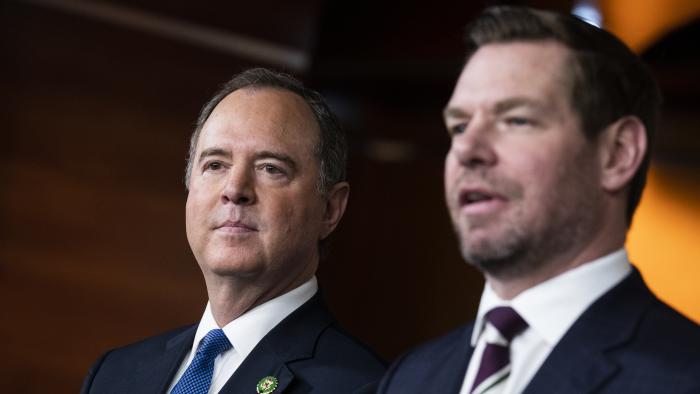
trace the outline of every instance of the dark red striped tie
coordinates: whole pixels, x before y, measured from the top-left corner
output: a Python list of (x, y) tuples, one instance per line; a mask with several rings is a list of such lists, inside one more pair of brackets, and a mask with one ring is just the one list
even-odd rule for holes
[(489, 311), (485, 316), (486, 320), (495, 327), (506, 341), (506, 345), (487, 343), (484, 350), (479, 368), (470, 393), (482, 393), (508, 376), (510, 365), (510, 359), (509, 344), (514, 337), (527, 328), (528, 324), (520, 317), (516, 311), (509, 307), (498, 307)]

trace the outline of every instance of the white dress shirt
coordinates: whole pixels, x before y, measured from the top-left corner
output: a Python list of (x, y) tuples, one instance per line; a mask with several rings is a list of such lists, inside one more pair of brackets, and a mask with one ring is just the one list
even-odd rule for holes
[(468, 366), (460, 393), (468, 394), (471, 389), (479, 367), (483, 351), (487, 341), (491, 342), (500, 336), (497, 330), (489, 323), (485, 321), (484, 315), (493, 308), (500, 306), (511, 306), (528, 324), (528, 328), (513, 339), (510, 345), (511, 357), (511, 371), (509, 376), (494, 392), (505, 394), (515, 394), (523, 392), (554, 347), (574, 323), (592, 303), (625, 278), (632, 271), (625, 249), (620, 250), (575, 268), (524, 291), (510, 301), (501, 299), (487, 282), (483, 292), (471, 340), (471, 344), (475, 349)]
[[(290, 314), (310, 299), (311, 299), (318, 289), (316, 276), (293, 290), (259, 305), (243, 314), (222, 328), (226, 336), (232, 344), (232, 348), (220, 354), (215, 360), (212, 381), (208, 393), (213, 394), (218, 393), (221, 389), (264, 336)], [(194, 337), (193, 345), (189, 353), (184, 359), (167, 392), (170, 393), (191, 363), (200, 342), (210, 330), (220, 328), (213, 317), (210, 304), (208, 302)]]

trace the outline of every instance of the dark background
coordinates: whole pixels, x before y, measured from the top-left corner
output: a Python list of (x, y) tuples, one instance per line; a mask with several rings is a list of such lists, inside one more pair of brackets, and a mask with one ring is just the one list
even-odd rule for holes
[[(105, 350), (199, 320), (206, 301), (204, 282), (184, 236), (185, 189), (182, 181), (189, 136), (199, 109), (222, 82), (246, 68), (261, 65), (289, 71), (326, 96), (343, 121), (351, 141), (350, 180), (352, 187), (348, 211), (333, 239), (331, 255), (318, 272), (322, 289), (341, 323), (389, 360), (412, 346), (471, 319), (475, 312), (482, 285), (481, 276), (461, 260), (442, 198), (442, 161), (448, 145), (440, 114), (460, 70), (463, 53), (461, 36), (465, 22), (487, 2), (325, 1), (321, 0), (185, 2), (130, 0), (79, 3), (117, 7), (70, 11), (65, 0), (12, 1), (0, 5), (2, 38), (0, 178), (0, 349), (0, 391), (10, 393), (76, 393), (90, 364)], [(210, 46), (139, 27), (137, 20), (145, 16), (257, 40), (298, 53), (306, 63), (269, 59)], [(688, 103), (698, 86), (683, 78), (697, 72), (697, 54), (683, 57), (673, 67), (656, 67), (674, 91), (671, 102), (680, 119), (692, 112)], [(688, 130), (663, 141), (661, 155), (696, 168), (697, 137)], [(572, 1), (510, 1), (568, 12)]]

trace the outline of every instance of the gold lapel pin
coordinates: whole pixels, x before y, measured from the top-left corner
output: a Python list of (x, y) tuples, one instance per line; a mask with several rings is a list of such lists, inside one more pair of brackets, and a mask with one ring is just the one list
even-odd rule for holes
[(272, 376), (266, 376), (259, 381), (256, 387), (256, 392), (259, 394), (269, 394), (273, 392), (278, 386), (278, 381), (276, 377)]

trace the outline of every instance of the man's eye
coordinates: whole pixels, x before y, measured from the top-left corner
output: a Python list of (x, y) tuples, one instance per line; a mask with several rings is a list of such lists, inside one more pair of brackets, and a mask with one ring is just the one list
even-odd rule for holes
[(466, 123), (461, 123), (451, 126), (448, 131), (450, 135), (454, 135), (463, 133), (467, 127), (467, 123), (465, 122)]
[(259, 169), (269, 174), (273, 175), (277, 175), (284, 174), (284, 171), (278, 167), (270, 164), (264, 164), (259, 167)]
[(224, 167), (223, 166), (222, 163), (214, 161), (214, 162), (207, 163), (205, 167), (205, 170), (210, 170), (215, 171), (219, 170)]
[(522, 117), (510, 117), (505, 119), (506, 123), (510, 126), (529, 126), (533, 124), (533, 122), (529, 119)]

